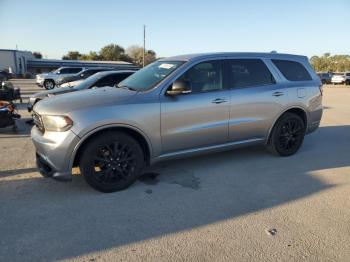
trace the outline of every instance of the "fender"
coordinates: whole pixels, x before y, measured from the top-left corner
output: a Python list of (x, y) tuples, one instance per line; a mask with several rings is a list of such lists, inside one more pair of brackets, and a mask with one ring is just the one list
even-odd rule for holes
[(70, 158), (69, 169), (71, 171), (73, 167), (76, 154), (81, 146), (82, 144), (83, 146), (84, 142), (94, 134), (100, 131), (111, 128), (117, 128), (119, 127), (131, 129), (136, 132), (140, 134), (146, 141), (149, 149), (150, 154), (150, 158), (151, 158), (153, 154), (152, 145), (150, 140), (147, 135), (138, 128), (134, 126), (126, 124), (122, 124), (117, 123), (113, 124), (108, 124), (101, 126), (98, 127), (91, 130), (84, 135), (75, 146)]
[(273, 124), (271, 126), (269, 130), (268, 135), (266, 138), (266, 140), (265, 144), (267, 144), (269, 141), (270, 136), (273, 129), (276, 123), (281, 116), (288, 111), (292, 109), (298, 109), (303, 110), (306, 116), (306, 124), (308, 121), (307, 117), (308, 119), (307, 111), (303, 107), (295, 105), (294, 105), (287, 108), (286, 108), (278, 114), (276, 118), (273, 120)]

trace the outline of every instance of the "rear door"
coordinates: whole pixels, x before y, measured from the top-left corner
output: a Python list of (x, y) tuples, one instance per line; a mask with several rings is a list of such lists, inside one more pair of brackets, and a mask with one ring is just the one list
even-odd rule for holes
[(274, 120), (288, 102), (288, 96), (287, 92), (284, 88), (283, 84), (279, 83), (279, 76), (271, 64), (270, 60), (256, 59), (231, 59), (226, 61), (226, 69), (229, 76), (228, 85), (230, 89), (231, 103), (230, 109), (229, 132), (229, 142), (236, 142), (250, 140), (260, 140), (265, 139)]

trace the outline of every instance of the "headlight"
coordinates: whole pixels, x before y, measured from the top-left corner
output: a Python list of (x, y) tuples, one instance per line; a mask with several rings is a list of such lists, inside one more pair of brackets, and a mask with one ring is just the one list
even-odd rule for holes
[(29, 99), (29, 103), (32, 105), (34, 105), (36, 101), (37, 98), (35, 97), (30, 97)]
[(46, 115), (42, 115), (42, 118), (45, 130), (49, 131), (53, 131), (62, 132), (69, 130), (72, 126), (73, 125), (73, 121), (67, 116), (62, 116)]

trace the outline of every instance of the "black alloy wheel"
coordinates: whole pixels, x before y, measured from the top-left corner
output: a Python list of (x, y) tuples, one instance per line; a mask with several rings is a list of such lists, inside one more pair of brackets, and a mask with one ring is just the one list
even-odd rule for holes
[(86, 180), (94, 189), (103, 192), (115, 192), (129, 187), (139, 176), (142, 170), (144, 163), (143, 151), (137, 141), (128, 135), (120, 132), (108, 132), (92, 140), (86, 147), (83, 153), (80, 163), (80, 169)]
[(299, 149), (303, 142), (305, 134), (305, 123), (301, 117), (293, 113), (285, 113), (277, 122), (274, 127), (272, 132), (268, 146), (271, 151), (276, 154), (282, 156), (289, 156), (295, 154)]

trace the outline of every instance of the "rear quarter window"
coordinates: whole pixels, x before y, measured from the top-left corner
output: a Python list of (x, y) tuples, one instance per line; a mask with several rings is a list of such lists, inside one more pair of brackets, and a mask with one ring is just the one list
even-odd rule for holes
[(279, 70), (287, 80), (292, 81), (305, 81), (312, 80), (311, 76), (310, 75), (304, 66), (300, 63), (295, 61), (285, 60), (272, 59), (272, 61)]

